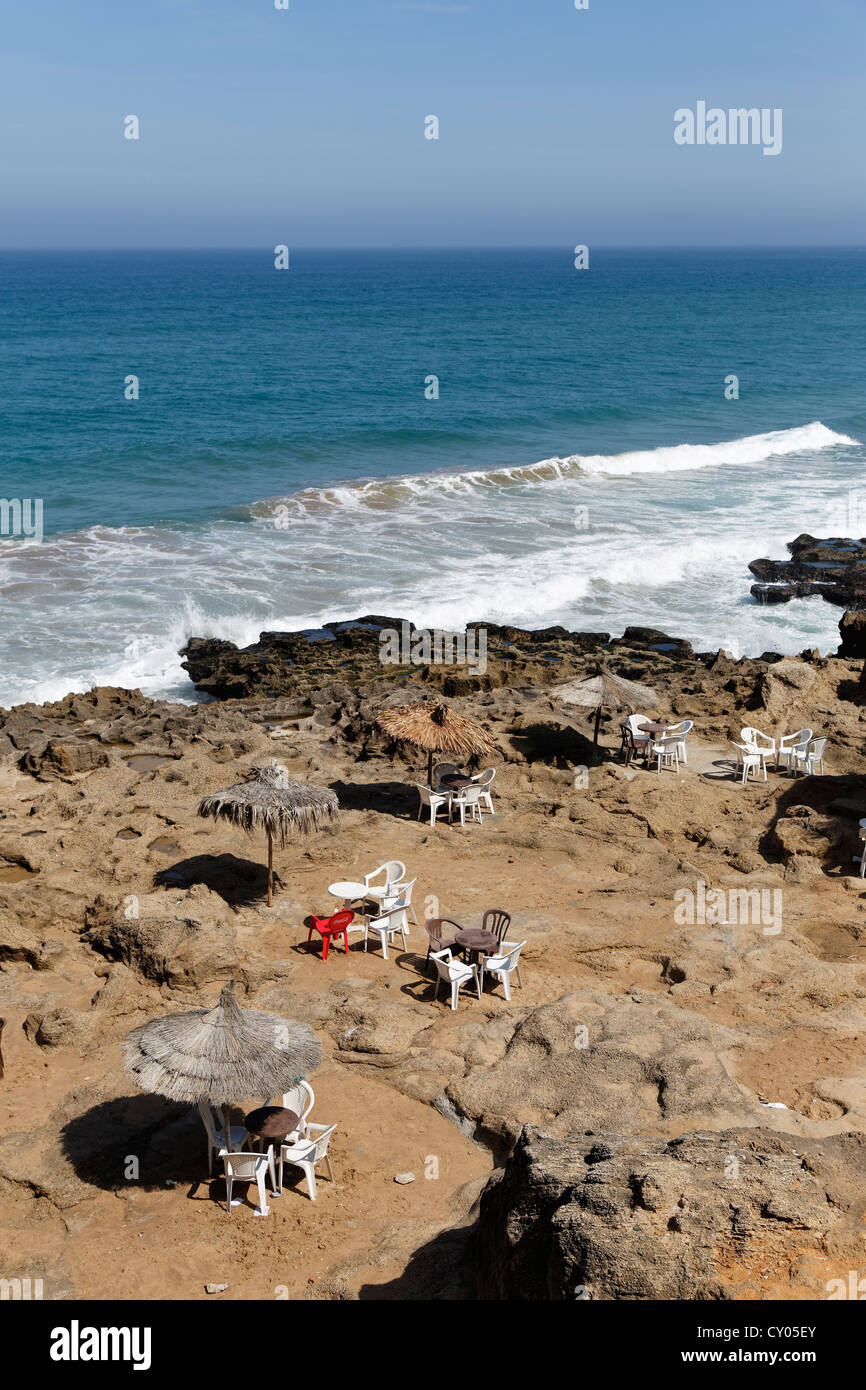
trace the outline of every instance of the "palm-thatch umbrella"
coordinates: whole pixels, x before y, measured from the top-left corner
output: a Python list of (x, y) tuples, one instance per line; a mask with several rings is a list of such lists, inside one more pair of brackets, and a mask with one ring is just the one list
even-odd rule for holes
[(618, 676), (599, 663), (594, 674), (579, 680), (564, 683), (553, 688), (551, 694), (563, 703), (596, 709), (593, 739), (593, 745), (597, 748), (600, 717), (603, 708), (618, 710), (624, 708), (634, 710), (641, 706), (656, 708), (658, 696), (651, 688)]
[(254, 1010), (239, 1008), (232, 983), (225, 986), (215, 1007), (168, 1015), (139, 1026), (124, 1037), (123, 1052), (126, 1069), (142, 1091), (159, 1094), (176, 1101), (207, 1102), (223, 1110), (226, 1140), (230, 1143), (230, 1106), (251, 1096), (266, 1097), (281, 1093), (316, 1069), (322, 1060), (322, 1044), (308, 1025)]
[(272, 906), (273, 866), (273, 837), (278, 834), (281, 848), (285, 847), (290, 832), (309, 833), (339, 820), (339, 805), (336, 794), (332, 790), (290, 781), (286, 769), (272, 758), (268, 764), (256, 766), (248, 780), (202, 798), (197, 813), (203, 817), (222, 818), (240, 826), (251, 835), (256, 828), (264, 828), (268, 839), (268, 907)]
[(490, 735), (479, 725), (470, 719), (457, 713), (441, 700), (428, 700), (409, 705), (384, 709), (378, 714), (376, 722), (385, 733), (398, 740), (411, 743), (428, 753), (427, 777), (429, 785), (432, 780), (433, 752), (448, 753), (461, 758), (494, 753), (496, 744)]

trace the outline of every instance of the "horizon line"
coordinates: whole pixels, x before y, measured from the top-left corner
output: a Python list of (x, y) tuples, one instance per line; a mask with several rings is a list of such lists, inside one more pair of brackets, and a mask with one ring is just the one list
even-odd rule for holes
[[(656, 243), (586, 242), (590, 251), (679, 251), (866, 250), (866, 242), (787, 242), (695, 243), (663, 242)], [(507, 243), (339, 245), (305, 245), (289, 246), (290, 253), (437, 252), (470, 251), (490, 252), (509, 251), (554, 251), (572, 255), (571, 243)], [(270, 243), (235, 245), (209, 245), (191, 243), (174, 245), (140, 245), (0, 246), (0, 254), (44, 254), (53, 255), (75, 253), (163, 253), (192, 252), (205, 253), (270, 251)]]

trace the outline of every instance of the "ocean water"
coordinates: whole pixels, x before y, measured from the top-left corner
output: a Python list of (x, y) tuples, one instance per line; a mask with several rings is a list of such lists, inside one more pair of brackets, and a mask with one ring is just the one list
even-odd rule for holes
[[(0, 498), (42, 499), (43, 539), (0, 535), (0, 704), (49, 699), (99, 683), (127, 685), (172, 698), (195, 699), (176, 652), (189, 635), (214, 635), (246, 644), (267, 628), (300, 628), (376, 610), (452, 628), (477, 619), (621, 632), (628, 622), (661, 627), (706, 649), (723, 646), (738, 654), (836, 647), (840, 611), (818, 599), (765, 608), (750, 599), (748, 560), (778, 554), (797, 533), (866, 535), (866, 250), (591, 251), (590, 270), (575, 271), (570, 251), (293, 252), (291, 270), (277, 272), (266, 249), (234, 252), (0, 253)], [(139, 379), (139, 399), (124, 399), (129, 375)], [(739, 399), (725, 399), (725, 381), (739, 378)]]

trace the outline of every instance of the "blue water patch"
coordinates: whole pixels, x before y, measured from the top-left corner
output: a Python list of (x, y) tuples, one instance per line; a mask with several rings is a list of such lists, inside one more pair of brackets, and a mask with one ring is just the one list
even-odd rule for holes
[[(240, 252), (0, 253), (0, 498), (42, 500), (44, 542), (0, 533), (0, 704), (58, 699), (69, 691), (112, 684), (174, 699), (195, 697), (177, 654), (191, 636), (208, 635), (248, 647), (263, 630), (303, 631), (310, 641), (332, 641), (355, 624), (333, 622), (336, 612), (395, 613), (429, 630), (462, 631), (470, 617), (506, 626), (620, 633), (629, 623), (684, 636), (699, 650), (835, 650), (839, 614), (824, 602), (755, 605), (744, 563), (754, 555), (781, 555), (792, 536), (866, 530), (853, 509), (862, 493), (866, 431), (866, 250), (593, 250), (592, 270), (576, 273), (569, 247), (543, 250), (321, 252), (293, 248), (291, 273), (277, 274), (268, 247)], [(739, 367), (742, 391), (735, 404), (725, 397), (725, 378)], [(130, 374), (139, 380), (137, 399), (123, 390)], [(435, 400), (424, 389), (434, 374), (440, 386)]]

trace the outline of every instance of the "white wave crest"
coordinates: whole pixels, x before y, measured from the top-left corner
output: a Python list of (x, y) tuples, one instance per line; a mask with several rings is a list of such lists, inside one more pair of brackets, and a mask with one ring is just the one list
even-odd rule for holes
[(307, 489), (289, 496), (255, 503), (251, 513), (258, 518), (272, 518), (281, 511), (287, 521), (311, 518), (334, 509), (378, 512), (417, 503), (433, 502), (445, 495), (456, 498), (523, 485), (559, 483), (582, 477), (623, 477), (762, 463), (778, 456), (819, 451), (832, 446), (855, 446), (859, 442), (816, 421), (809, 424), (708, 445), (686, 443), (618, 454), (556, 456), (533, 463), (454, 473), (444, 472), (405, 476)]

